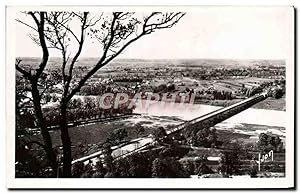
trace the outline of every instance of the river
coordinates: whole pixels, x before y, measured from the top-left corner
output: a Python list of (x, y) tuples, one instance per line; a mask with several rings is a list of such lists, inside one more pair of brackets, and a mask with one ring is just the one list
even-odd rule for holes
[[(162, 104), (158, 101), (151, 101), (148, 107), (147, 105), (146, 107), (145, 100), (137, 101), (136, 108), (134, 109), (134, 113), (145, 114), (143, 115), (162, 116), (174, 116), (187, 121), (203, 115), (223, 107), (216, 106), (197, 104), (183, 104), (181, 107), (178, 103), (173, 105), (169, 102), (163, 102), (166, 104)], [(285, 127), (286, 117), (286, 112), (282, 111), (270, 110), (250, 108), (246, 110), (224, 121), (224, 122), (234, 124), (241, 123), (263, 125), (270, 126)]]

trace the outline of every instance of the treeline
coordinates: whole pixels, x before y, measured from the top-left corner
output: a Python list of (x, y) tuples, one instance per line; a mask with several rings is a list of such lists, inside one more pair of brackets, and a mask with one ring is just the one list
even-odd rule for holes
[(230, 91), (226, 91), (222, 90), (223, 91), (217, 90), (208, 90), (210, 89), (204, 90), (203, 89), (196, 92), (196, 94), (195, 99), (204, 100), (202, 99), (211, 100), (231, 100), (235, 98), (234, 93)]
[(113, 160), (111, 156), (111, 151), (109, 147), (106, 149), (103, 163), (99, 161), (94, 168), (92, 164), (85, 165), (82, 163), (77, 163), (72, 167), (73, 177), (78, 178), (80, 177), (89, 178), (133, 178), (185, 178), (189, 177), (196, 172), (200, 171), (202, 174), (201, 168), (203, 168), (203, 163), (199, 160), (194, 164), (191, 162), (186, 164), (179, 161), (188, 151), (188, 149), (175, 147), (176, 146), (171, 146), (160, 149), (149, 150), (133, 154), (124, 158)]
[(79, 93), (79, 95), (87, 96), (92, 95), (101, 95), (105, 93), (108, 93), (113, 92), (114, 89), (119, 91), (120, 93), (120, 86), (119, 86), (113, 83), (116, 82), (133, 82), (131, 83), (142, 82), (143, 80), (144, 79), (136, 78), (118, 78), (111, 80), (111, 83), (109, 84), (105, 84), (98, 82), (91, 83), (82, 87)]
[(213, 127), (209, 128), (205, 128), (198, 131), (195, 136), (192, 137), (192, 144), (195, 146), (201, 146), (209, 148), (214, 147), (215, 147), (217, 142), (217, 138), (216, 129)]
[(213, 93), (213, 98), (216, 100), (231, 100), (233, 99), (233, 95), (231, 91), (220, 91), (214, 90)]
[[(123, 114), (130, 114), (133, 112), (134, 106), (133, 107), (129, 107), (130, 100), (126, 103), (121, 104), (114, 108), (113, 105), (114, 99), (106, 100), (105, 103), (107, 105), (111, 105), (112, 107), (108, 109), (103, 109), (100, 105), (100, 101), (99, 97), (90, 97), (86, 96), (82, 98), (84, 99), (79, 98), (75, 98), (70, 101), (68, 108), (67, 118), (68, 122), (72, 122), (77, 121), (94, 119), (107, 118), (118, 115)], [(54, 126), (59, 124), (60, 119), (59, 112), (57, 107), (48, 107), (43, 109), (44, 115), (45, 115), (46, 121), (47, 126)]]
[(112, 90), (112, 88), (106, 85), (102, 85), (101, 83), (93, 83), (95, 84), (87, 85), (83, 86), (80, 91), (79, 94), (80, 95), (86, 96), (93, 95), (101, 95), (105, 93), (111, 92)]
[(259, 136), (259, 141), (257, 142), (257, 146), (258, 150), (264, 153), (266, 153), (272, 150), (275, 152), (282, 152), (284, 150), (283, 143), (279, 136), (277, 135), (270, 134), (266, 133), (261, 133)]
[(155, 93), (163, 93), (174, 92), (176, 88), (175, 85), (176, 84), (161, 84), (157, 86), (155, 86), (157, 87), (153, 86), (152, 91)]
[(262, 83), (258, 86), (250, 88), (246, 88), (244, 87), (242, 88), (242, 92), (248, 97), (255, 96), (253, 95), (258, 94), (264, 91), (264, 90), (268, 90), (268, 95), (276, 99), (281, 98), (285, 93), (285, 80), (276, 80), (273, 82), (264, 82)]
[(259, 93), (263, 92), (263, 87), (261, 86), (256, 86), (258, 87), (247, 88), (249, 89), (244, 89), (244, 94), (248, 97), (254, 96), (255, 94), (259, 94)]
[[(247, 174), (253, 177), (257, 177), (258, 169), (255, 161), (251, 162), (248, 168), (243, 167), (243, 161), (248, 157), (248, 151), (237, 142), (235, 143), (230, 143), (225, 146), (229, 149), (223, 151), (219, 154), (220, 160), (212, 166), (210, 161), (207, 160), (207, 155), (203, 154), (198, 155), (192, 159), (184, 158), (191, 149), (184, 148), (174, 145), (167, 146), (160, 149), (151, 149), (132, 154), (124, 158), (113, 159), (111, 155), (112, 151), (108, 145), (105, 149), (103, 162), (99, 161), (94, 165), (91, 163), (85, 165), (81, 162), (74, 164), (72, 169), (73, 177), (76, 178), (150, 178), (187, 178), (193, 175), (212, 177), (229, 177), (233, 175), (243, 175)], [(275, 168), (273, 164), (269, 170), (271, 171)], [(251, 155), (251, 160), (253, 156)]]
[[(126, 103), (120, 104), (114, 108), (114, 99), (106, 100), (104, 103), (107, 105), (111, 105), (112, 107), (108, 109), (104, 109), (100, 106), (99, 97), (90, 97), (86, 96), (82, 98), (84, 99), (79, 98), (75, 98), (70, 101), (67, 114), (67, 118), (68, 122), (81, 121), (93, 119), (108, 118), (119, 115), (127, 114), (131, 114), (135, 107), (133, 106), (129, 107), (130, 100)], [(37, 126), (37, 125), (33, 108), (25, 108), (22, 113), (17, 115), (18, 124), (22, 123), (22, 128), (33, 128)], [(42, 109), (45, 116), (45, 122), (48, 127), (53, 126), (59, 125), (60, 119), (59, 111), (59, 107), (55, 106), (47, 106)]]
[(114, 82), (142, 82), (143, 80), (144, 79), (134, 77), (130, 78), (131, 77), (123, 77), (121, 78), (114, 78)]
[[(206, 68), (202, 67), (202, 69), (195, 69), (191, 72), (186, 71), (186, 72), (181, 71), (182, 76), (187, 76), (200, 79), (201, 80), (222, 79), (230, 78), (235, 77), (252, 77), (265, 78), (281, 76), (285, 76), (285, 69), (284, 67), (280, 67), (276, 69), (272, 68), (265, 69), (248, 67), (248, 68), (243, 67), (239, 68)], [(171, 68), (168, 72), (169, 72), (170, 76), (175, 76), (179, 73)]]

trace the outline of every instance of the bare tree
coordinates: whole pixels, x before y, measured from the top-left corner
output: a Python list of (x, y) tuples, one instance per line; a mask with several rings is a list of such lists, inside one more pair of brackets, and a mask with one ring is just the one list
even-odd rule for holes
[(40, 128), (44, 143), (44, 147), (45, 151), (53, 169), (53, 172), (56, 173), (57, 169), (56, 155), (53, 149), (51, 137), (48, 131), (45, 123), (45, 119), (42, 112), (41, 103), (41, 97), (40, 93), (38, 89), (38, 82), (47, 64), (49, 58), (49, 54), (46, 42), (45, 35), (45, 13), (43, 12), (39, 13), (39, 17), (38, 15), (32, 12), (27, 12), (33, 19), (36, 25), (35, 31), (38, 33), (39, 41), (40, 47), (41, 45), (43, 55), (40, 63), (38, 67), (33, 74), (31, 71), (27, 71), (20, 66), (21, 60), (16, 60), (16, 70), (22, 74), (26, 79), (30, 81), (33, 104), (34, 104), (35, 114)]
[[(63, 177), (71, 177), (71, 142), (67, 125), (67, 110), (69, 102), (72, 98), (99, 69), (108, 64), (119, 55), (130, 45), (137, 40), (158, 30), (174, 27), (185, 14), (181, 12), (172, 12), (168, 13), (152, 12), (147, 14), (128, 12), (98, 13), (79, 12), (25, 12), (30, 15), (34, 22), (34, 26), (19, 19), (17, 21), (31, 28), (35, 33), (30, 34), (30, 38), (41, 47), (43, 55), (38, 68), (33, 71), (26, 70), (22, 65), (20, 60), (16, 61), (16, 68), (24, 77), (30, 81), (33, 101), (36, 115), (43, 138), (46, 149), (47, 155), (52, 164), (53, 169), (57, 169), (57, 164), (52, 146), (51, 138), (47, 130), (41, 107), (41, 97), (42, 93), (38, 90), (38, 83), (48, 63), (49, 55), (48, 49), (53, 48), (59, 50), (61, 54), (61, 72), (63, 88), (62, 96), (60, 102), (60, 122), (61, 138), (63, 146)], [(98, 61), (89, 69), (83, 72), (82, 78), (73, 74), (76, 72), (76, 65), (81, 54), (86, 37), (96, 41), (95, 45), (101, 50)], [(76, 46), (77, 50), (73, 54), (69, 46)], [(76, 32), (75, 28), (80, 28)]]

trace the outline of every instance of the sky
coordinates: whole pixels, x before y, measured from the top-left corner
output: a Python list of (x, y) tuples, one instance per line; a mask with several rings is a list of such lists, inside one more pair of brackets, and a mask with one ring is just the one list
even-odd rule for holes
[[(291, 9), (280, 7), (228, 7), (200, 7), (187, 12), (187, 14), (181, 19), (177, 25), (170, 29), (163, 29), (144, 37), (133, 44), (124, 51), (120, 58), (168, 59), (185, 58), (203, 58), (226, 59), (285, 59), (290, 55), (289, 50), (290, 46), (289, 39), (293, 34), (290, 23), (292, 18)], [(38, 57), (42, 55), (39, 47), (32, 42), (28, 35), (29, 31), (28, 27), (16, 22), (16, 56)], [(84, 46), (81, 57), (99, 57), (99, 51), (94, 44), (88, 41)], [(50, 56), (59, 56), (58, 52), (50, 51)], [(16, 17), (21, 19), (22, 15), (18, 13)]]

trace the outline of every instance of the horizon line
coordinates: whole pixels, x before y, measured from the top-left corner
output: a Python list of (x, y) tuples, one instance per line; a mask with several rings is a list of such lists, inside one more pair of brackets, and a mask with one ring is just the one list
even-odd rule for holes
[[(279, 59), (261, 58), (226, 58), (115, 58), (117, 59), (113, 59), (113, 61), (116, 60), (277, 60), (284, 61), (286, 60), (281, 58)], [(40, 58), (42, 57), (33, 56), (35, 57), (23, 56), (19, 56), (15, 58)], [(100, 57), (90, 57), (86, 56), (88, 57), (81, 57), (81, 60), (82, 59), (86, 58), (85, 59), (89, 58), (96, 59)], [(62, 58), (63, 57), (55, 56), (53, 57), (49, 57), (49, 59), (60, 58)], [(79, 61), (80, 59), (80, 58), (78, 59)]]

